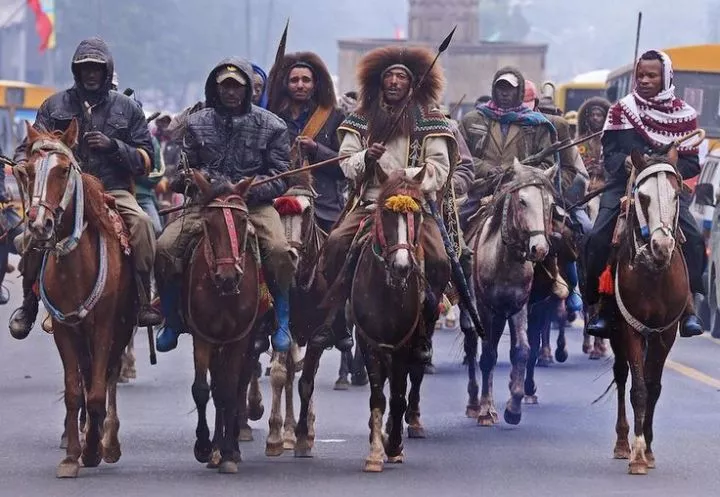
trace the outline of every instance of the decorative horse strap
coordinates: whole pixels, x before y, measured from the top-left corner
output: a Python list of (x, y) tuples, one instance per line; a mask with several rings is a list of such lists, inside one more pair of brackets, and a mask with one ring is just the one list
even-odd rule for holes
[(223, 215), (229, 238), (231, 247), (231, 257), (221, 258), (215, 258), (210, 245), (210, 239), (205, 225), (203, 223), (204, 233), (206, 240), (204, 254), (208, 267), (214, 270), (223, 265), (232, 265), (237, 269), (240, 274), (243, 274), (245, 258), (249, 229), (247, 224), (242, 237), (242, 252), (239, 246), (236, 227), (233, 216), (233, 211), (240, 211), (244, 217), (248, 217), (249, 213), (247, 208), (244, 203), (233, 203), (234, 200), (243, 200), (241, 196), (232, 195), (221, 201), (216, 200), (208, 204), (207, 208), (217, 208), (222, 209)]
[[(635, 180), (633, 189), (635, 208), (642, 237), (648, 239), (654, 234), (650, 232), (640, 201), (639, 192), (639, 185), (645, 180), (652, 176), (658, 175), (658, 199), (667, 198), (667, 194), (668, 184), (666, 180), (666, 175), (670, 174), (678, 178), (677, 172), (674, 167), (668, 164), (660, 163), (646, 168), (639, 173)], [(659, 202), (659, 208), (660, 214), (659, 219), (661, 226), (655, 230), (661, 231), (668, 236), (672, 236), (675, 234), (679, 217), (679, 202), (676, 202), (676, 207), (675, 212), (669, 213), (667, 205), (663, 202)]]
[(382, 222), (382, 214), (383, 208), (379, 205), (373, 214), (374, 228), (374, 233), (381, 252), (380, 257), (384, 260), (389, 256), (399, 250), (404, 249), (408, 250), (412, 257), (415, 258), (418, 247), (415, 246), (414, 241), (416, 237), (416, 229), (415, 225), (414, 214), (420, 210), (420, 201), (412, 196), (410, 192), (401, 190), (397, 194), (390, 197), (385, 201), (384, 208), (388, 209), (399, 214), (405, 214), (408, 231), (408, 242), (404, 243), (398, 243), (392, 246), (388, 247)]

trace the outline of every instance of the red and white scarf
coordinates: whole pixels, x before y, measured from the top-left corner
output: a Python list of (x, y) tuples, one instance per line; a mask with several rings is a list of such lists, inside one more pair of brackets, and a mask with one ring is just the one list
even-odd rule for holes
[[(675, 96), (675, 87), (673, 83), (673, 71), (671, 59), (664, 52), (656, 51), (662, 59), (663, 71), (663, 90), (656, 96), (647, 100), (639, 96), (636, 88), (629, 94), (613, 105), (609, 110), (604, 130), (625, 130), (634, 129), (639, 133), (654, 147), (661, 147), (681, 138), (697, 128), (697, 114), (695, 110), (681, 99)], [(680, 146), (677, 151), (684, 154), (698, 154), (698, 147)]]

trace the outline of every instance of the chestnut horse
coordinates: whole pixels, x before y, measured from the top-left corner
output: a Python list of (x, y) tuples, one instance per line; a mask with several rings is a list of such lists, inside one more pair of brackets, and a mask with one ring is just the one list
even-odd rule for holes
[[(184, 279), (182, 291), (184, 320), (193, 337), (195, 376), (192, 391), (198, 414), (194, 453), (197, 460), (203, 463), (209, 462), (214, 449), (219, 450), (219, 473), (237, 473), (240, 453), (237, 443), (239, 411), (246, 397), (247, 387), (256, 362), (251, 350), (255, 327), (262, 321), (259, 312), (260, 294), (259, 289), (260, 267), (256, 241), (245, 198), (253, 179), (244, 180), (233, 186), (228, 183), (210, 184), (201, 172), (193, 171), (194, 181), (200, 193), (199, 211), (203, 221), (203, 234), (193, 251)], [(210, 440), (206, 414), (211, 388), (216, 413), (214, 438)], [(207, 380), (209, 370), (211, 385)]]
[[(654, 413), (661, 390), (661, 379), (665, 362), (675, 340), (679, 320), (686, 308), (693, 305), (685, 260), (679, 248), (678, 232), (679, 198), (682, 187), (682, 179), (676, 168), (677, 154), (675, 146), (671, 145), (662, 156), (654, 156), (647, 160), (635, 150), (631, 156), (636, 175), (633, 186), (634, 196), (615, 261), (615, 273), (604, 273), (605, 286), (601, 283), (601, 291), (613, 292), (618, 311), (612, 324), (613, 328), (610, 343), (615, 355), (613, 370), (618, 392), (618, 403), (614, 457), (620, 459), (629, 459), (629, 474), (647, 474), (648, 469), (655, 467), (655, 458), (652, 450)], [(634, 414), (634, 440), (631, 448), (628, 441), (629, 428), (625, 408), (625, 394), (628, 371), (633, 376), (630, 398)]]
[[(78, 474), (80, 456), (84, 467), (97, 467), (103, 459), (107, 463), (117, 462), (121, 456), (116, 398), (121, 353), (129, 341), (134, 326), (135, 298), (131, 263), (116, 231), (100, 182), (90, 175), (83, 174), (71, 150), (77, 142), (78, 123), (74, 119), (64, 133), (42, 133), (27, 124), (28, 147), (27, 180), (31, 199), (27, 227), (34, 240), (32, 245), (42, 251), (43, 260), (39, 280), (40, 295), (52, 318), (53, 336), (64, 367), (67, 443), (66, 456), (56, 469), (59, 478), (75, 478)], [(80, 442), (78, 416), (84, 397), (87, 411), (87, 420), (84, 444)], [(19, 168), (20, 177), (25, 173)]]

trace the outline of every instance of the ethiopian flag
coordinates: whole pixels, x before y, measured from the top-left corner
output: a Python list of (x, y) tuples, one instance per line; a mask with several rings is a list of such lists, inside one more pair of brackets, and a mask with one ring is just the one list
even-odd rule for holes
[(41, 42), (39, 48), (40, 52), (55, 48), (56, 43), (55, 30), (55, 0), (27, 0), (28, 7), (35, 13), (35, 24), (36, 30)]

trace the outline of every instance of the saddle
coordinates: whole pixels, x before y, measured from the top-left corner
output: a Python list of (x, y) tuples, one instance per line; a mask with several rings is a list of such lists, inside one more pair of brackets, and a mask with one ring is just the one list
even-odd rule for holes
[(129, 257), (132, 253), (132, 249), (129, 240), (130, 234), (126, 224), (118, 212), (115, 199), (111, 196), (107, 194), (103, 194), (104, 200), (107, 208), (108, 216), (109, 216), (116, 235), (119, 241), (124, 255)]

